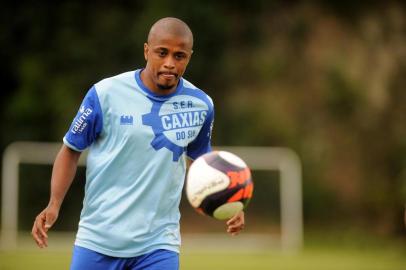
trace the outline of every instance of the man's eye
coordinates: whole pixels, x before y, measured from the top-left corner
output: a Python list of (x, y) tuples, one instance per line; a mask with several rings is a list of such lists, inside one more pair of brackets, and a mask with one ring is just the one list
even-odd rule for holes
[(161, 57), (166, 55), (166, 52), (164, 51), (159, 51), (158, 53), (159, 57), (160, 55)]
[(183, 54), (176, 54), (175, 57), (176, 59), (180, 60), (185, 58), (186, 56)]

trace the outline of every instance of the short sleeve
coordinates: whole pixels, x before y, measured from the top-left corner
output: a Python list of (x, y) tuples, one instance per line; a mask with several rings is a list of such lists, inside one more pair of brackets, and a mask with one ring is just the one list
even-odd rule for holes
[(197, 137), (193, 142), (188, 145), (187, 150), (187, 156), (192, 159), (194, 160), (198, 158), (200, 156), (206, 153), (211, 151), (211, 136), (213, 127), (214, 119), (214, 111), (215, 110), (211, 109), (208, 114), (202, 127)]
[(74, 150), (79, 151), (83, 151), (94, 142), (101, 132), (103, 124), (103, 117), (99, 100), (95, 87), (93, 86), (88, 92), (83, 100), (78, 112), (71, 125), (68, 131), (63, 139), (65, 145)]

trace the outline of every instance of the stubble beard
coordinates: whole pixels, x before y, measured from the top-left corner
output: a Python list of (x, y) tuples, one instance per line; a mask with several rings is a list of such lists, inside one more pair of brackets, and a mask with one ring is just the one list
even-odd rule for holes
[(162, 90), (169, 90), (173, 88), (175, 86), (173, 85), (169, 85), (157, 84), (157, 87)]

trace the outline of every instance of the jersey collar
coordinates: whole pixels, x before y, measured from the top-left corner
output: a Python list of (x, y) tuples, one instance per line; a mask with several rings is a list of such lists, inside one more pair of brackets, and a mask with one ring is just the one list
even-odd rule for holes
[(183, 78), (180, 78), (180, 79), (177, 86), (175, 91), (173, 93), (161, 95), (156, 93), (152, 91), (148, 88), (145, 85), (142, 81), (141, 78), (141, 72), (145, 69), (137, 69), (135, 72), (135, 76), (136, 82), (141, 90), (149, 97), (155, 99), (161, 100), (165, 100), (169, 98), (178, 94), (180, 94), (179, 93), (183, 87)]

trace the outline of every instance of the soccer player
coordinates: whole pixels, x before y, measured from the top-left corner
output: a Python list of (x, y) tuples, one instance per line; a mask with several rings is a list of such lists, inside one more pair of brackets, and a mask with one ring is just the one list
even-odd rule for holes
[[(85, 196), (72, 256), (71, 269), (169, 269), (178, 269), (180, 240), (179, 223), (179, 206), (186, 170), (186, 158), (192, 160), (211, 150), (210, 140), (214, 114), (213, 103), (209, 96), (182, 77), (192, 55), (193, 35), (188, 26), (180, 19), (167, 17), (159, 20), (151, 27), (147, 41), (144, 45), (145, 68), (120, 74), (98, 82), (88, 91), (70, 128), (63, 139), (64, 143), (55, 160), (52, 173), (50, 202), (47, 207), (36, 217), (32, 230), (33, 237), (40, 249), (47, 246), (48, 232), (56, 220), (64, 197), (73, 180), (81, 152), (88, 147)], [(244, 213), (242, 212), (227, 221), (227, 231), (234, 236), (244, 228)]]

